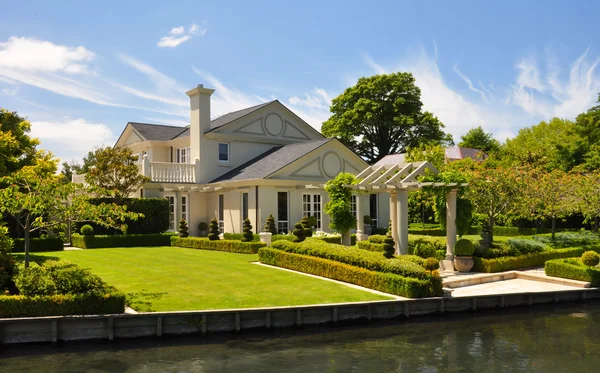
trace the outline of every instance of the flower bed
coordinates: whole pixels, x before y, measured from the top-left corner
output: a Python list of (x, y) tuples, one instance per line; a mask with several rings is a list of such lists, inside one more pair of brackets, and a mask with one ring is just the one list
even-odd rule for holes
[(266, 244), (261, 242), (243, 242), (236, 240), (210, 240), (206, 238), (191, 237), (183, 238), (176, 236), (171, 236), (169, 245), (204, 250), (209, 250), (229, 252), (249, 254), (253, 254), (257, 253), (259, 249), (266, 246)]

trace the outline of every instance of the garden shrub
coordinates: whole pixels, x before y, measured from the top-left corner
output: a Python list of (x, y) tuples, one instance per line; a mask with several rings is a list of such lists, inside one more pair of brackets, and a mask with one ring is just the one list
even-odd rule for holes
[(175, 246), (195, 249), (219, 251), (239, 253), (250, 254), (254, 254), (258, 252), (259, 248), (267, 246), (266, 244), (261, 242), (243, 242), (236, 240), (212, 240), (205, 238), (192, 237), (182, 238), (175, 236), (170, 237), (171, 242), (171, 246)]
[[(341, 244), (341, 235), (333, 235), (329, 234), (328, 236), (317, 236), (313, 234), (313, 236), (312, 237), (323, 241), (328, 243), (337, 244)], [(351, 246), (357, 245), (356, 244), (356, 234), (351, 234)]]
[(121, 247), (136, 247), (159, 246), (170, 246), (170, 239), (175, 233), (146, 234), (126, 235), (102, 235), (84, 236), (74, 233), (71, 238), (72, 244), (75, 247), (86, 249)]
[[(64, 243), (62, 237), (41, 237), (37, 238), (30, 238), (30, 245), (29, 252), (41, 252), (56, 251), (60, 251), (64, 250)], [(12, 252), (24, 252), (24, 239), (14, 239), (14, 244)]]
[(368, 241), (360, 241), (358, 242), (357, 243), (357, 247), (360, 249), (364, 250), (382, 252), (384, 251), (384, 247), (383, 243), (375, 243)]
[(294, 242), (301, 242), (305, 240), (305, 233), (304, 228), (301, 222), (297, 222), (294, 226), (295, 229), (292, 232), (295, 237), (294, 240)]
[(186, 220), (182, 218), (179, 223), (178, 230), (179, 236), (184, 238), (189, 236), (189, 229)]
[(420, 257), (425, 259), (427, 258), (436, 257), (436, 250), (434, 246), (429, 242), (425, 241), (417, 241), (414, 245), (413, 254)]
[(409, 227), (408, 232), (410, 234), (418, 235), (431, 236), (446, 236), (446, 232), (440, 228), (413, 228)]
[(554, 248), (577, 247), (581, 247), (600, 248), (600, 236), (596, 234), (588, 232), (571, 232), (567, 233), (557, 233), (554, 240), (550, 235), (538, 235), (533, 237), (533, 239), (543, 243)]
[(470, 240), (464, 239), (459, 239), (455, 244), (453, 250), (455, 256), (473, 256), (475, 249), (474, 245), (473, 244)]
[(368, 239), (369, 242), (379, 244), (383, 244), (385, 239), (387, 236), (388, 235), (380, 234), (376, 234), (369, 236)]
[(274, 234), (276, 235), (272, 235), (271, 241), (273, 242), (281, 240), (292, 242), (295, 238), (295, 236), (290, 234)]
[(415, 235), (409, 234), (408, 239), (408, 254), (414, 254), (414, 249), (417, 244), (427, 243), (433, 247), (435, 252), (436, 251), (446, 250), (446, 238), (444, 237), (429, 236)]
[(213, 218), (210, 222), (210, 228), (208, 235), (208, 239), (211, 240), (219, 240), (220, 238), (219, 239), (220, 232), (218, 222), (216, 218)]
[(442, 296), (442, 280), (437, 276), (432, 275), (425, 278), (417, 278), (405, 277), (397, 274), (378, 272), (336, 261), (268, 248), (260, 248), (259, 253), (259, 260), (263, 263), (324, 277), (346, 282), (387, 293), (410, 298), (416, 298)]
[(598, 265), (600, 261), (600, 255), (594, 251), (587, 251), (582, 254), (581, 261), (583, 261), (581, 262), (587, 266), (594, 267)]
[(513, 248), (517, 253), (517, 255), (522, 255), (534, 253), (538, 253), (549, 249), (547, 245), (541, 242), (532, 239), (518, 238), (511, 238), (506, 241), (507, 245)]
[[(241, 241), (243, 237), (243, 233), (223, 233), (223, 238), (226, 240), (237, 240)], [(253, 234), (252, 239), (252, 241), (259, 242), (260, 240), (260, 235), (258, 234)]]
[(28, 297), (20, 295), (0, 295), (0, 318), (29, 317), (71, 315), (83, 315), (116, 314), (123, 313), (125, 309), (126, 299), (126, 294), (116, 291), (112, 291), (104, 294), (76, 294), (41, 296)]
[(306, 216), (304, 216), (301, 220), (300, 222), (302, 225), (304, 232), (304, 237), (312, 237), (313, 233), (309, 220), (310, 219)]
[(389, 235), (384, 239), (383, 246), (383, 256), (388, 259), (393, 258), (395, 253), (395, 243), (391, 235)]
[(553, 259), (580, 257), (585, 250), (581, 248), (566, 248), (564, 249), (560, 249), (548, 250), (537, 253), (511, 257), (502, 257), (487, 259), (486, 258), (474, 257), (474, 264), (473, 271), (491, 273), (506, 271), (543, 265), (547, 261)]
[(568, 259), (560, 259), (550, 260), (545, 263), (545, 275), (550, 276), (557, 277), (581, 281), (590, 282), (592, 287), (600, 287), (600, 268), (587, 266), (578, 258), (570, 258)]
[(393, 273), (408, 277), (425, 278), (429, 276), (422, 267), (423, 259), (418, 257), (405, 255), (391, 259), (385, 259), (380, 252), (372, 252), (351, 247), (323, 243), (313, 238), (302, 243), (292, 243), (285, 241), (279, 241), (272, 243), (271, 248), (288, 252), (304, 255), (312, 256), (344, 263), (358, 267), (380, 272), (386, 272)]
[(243, 242), (252, 242), (253, 240), (252, 226), (250, 220), (246, 218), (243, 223), (243, 232), (242, 237), (240, 241)]
[(275, 224), (275, 220), (272, 214), (270, 214), (267, 218), (263, 228), (264, 232), (269, 233), (270, 233), (273, 235), (277, 234), (277, 229)]
[(91, 225), (87, 224), (85, 224), (79, 230), (81, 235), (93, 235), (94, 233), (94, 229)]
[(426, 269), (424, 270), (433, 271), (439, 269), (440, 265), (439, 264), (439, 260), (433, 257), (428, 257), (430, 258), (425, 259), (423, 266)]

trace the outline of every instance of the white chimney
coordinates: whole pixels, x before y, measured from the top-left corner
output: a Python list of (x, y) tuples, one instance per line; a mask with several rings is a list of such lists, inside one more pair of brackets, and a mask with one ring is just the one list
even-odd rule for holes
[(215, 89), (204, 88), (201, 83), (197, 87), (186, 92), (186, 93), (190, 98), (190, 149), (192, 163), (196, 160), (201, 160), (201, 143), (205, 141), (204, 133), (211, 129), (211, 115), (210, 106), (211, 108), (210, 98)]

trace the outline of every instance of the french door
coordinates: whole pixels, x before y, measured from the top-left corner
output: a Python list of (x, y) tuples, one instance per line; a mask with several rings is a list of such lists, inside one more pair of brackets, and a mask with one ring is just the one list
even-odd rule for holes
[(316, 227), (318, 231), (322, 229), (322, 211), (321, 194), (303, 194), (303, 216), (313, 216), (317, 219), (317, 223)]

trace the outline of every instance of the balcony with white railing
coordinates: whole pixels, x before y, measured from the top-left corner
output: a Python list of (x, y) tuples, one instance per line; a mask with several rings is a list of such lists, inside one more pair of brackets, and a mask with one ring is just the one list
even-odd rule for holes
[(151, 179), (151, 182), (180, 183), (195, 183), (197, 175), (196, 176), (197, 162), (192, 164), (161, 162), (155, 162), (149, 161), (148, 157), (144, 156), (140, 165), (140, 172)]

